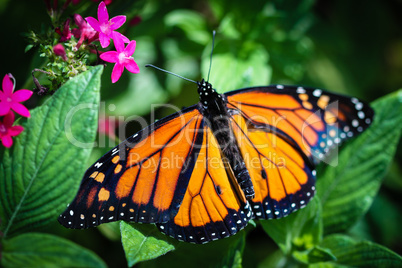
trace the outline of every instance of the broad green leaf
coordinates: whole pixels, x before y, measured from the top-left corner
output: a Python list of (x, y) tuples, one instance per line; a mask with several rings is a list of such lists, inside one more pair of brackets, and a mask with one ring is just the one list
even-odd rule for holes
[(176, 248), (167, 241), (168, 237), (159, 232), (154, 225), (146, 224), (143, 225), (137, 224), (134, 226), (128, 223), (122, 221), (120, 224), (122, 238), (122, 242), (126, 257), (129, 268), (139, 262), (153, 259), (165, 254), (170, 251), (174, 250)]
[[(358, 241), (345, 235), (336, 234), (325, 237), (320, 246), (329, 249), (337, 259), (333, 264), (342, 265), (357, 267), (402, 267), (402, 257), (388, 249), (378, 244), (367, 241)], [(311, 266), (314, 267), (323, 267), (321, 266)]]
[(47, 101), (39, 107), (31, 110), (31, 117), (21, 124), (26, 128), (15, 140), (13, 147), (4, 151), (0, 164), (0, 216), (2, 220), (1, 229), (6, 237), (29, 231), (55, 221), (68, 202), (72, 200), (81, 180), (95, 137), (97, 125), (99, 99), (100, 77), (103, 68), (98, 66), (70, 80), (63, 86)]
[(208, 33), (205, 20), (198, 12), (187, 10), (174, 10), (164, 17), (164, 21), (167, 26), (170, 27), (176, 26), (182, 29), (185, 33), (187, 38), (193, 41), (202, 45), (206, 44), (210, 41), (212, 37), (212, 33)]
[(84, 267), (106, 267), (106, 264), (93, 252), (65, 239), (53, 235), (38, 233), (26, 233), (9, 239), (3, 240), (3, 248), (1, 262), (2, 267)]
[(370, 127), (357, 138), (344, 146), (340, 153), (337, 167), (332, 167), (328, 166), (325, 170), (324, 174), (317, 180), (317, 192), (323, 204), (323, 209), (324, 229), (326, 233), (342, 232), (350, 227), (365, 214), (368, 209), (371, 205), (392, 160), (401, 134), (402, 120), (402, 90), (375, 101), (372, 105), (375, 111), (374, 121)]
[[(268, 64), (269, 55), (266, 50), (262, 45), (257, 43), (232, 40), (228, 41), (219, 42), (213, 52), (212, 65), (209, 80), (213, 87), (220, 93), (229, 91), (245, 87), (258, 86), (269, 84), (271, 76), (271, 68)], [(207, 79), (210, 65), (210, 53), (211, 49), (209, 45), (204, 51), (202, 61), (202, 72), (204, 79)]]
[(319, 199), (316, 195), (309, 203), (306, 208), (304, 208), (284, 218), (273, 220), (266, 220), (260, 221), (263, 228), (267, 233), (278, 245), (283, 252), (287, 254), (295, 250), (303, 250), (309, 249), (320, 242), (322, 238), (322, 229), (321, 206)]

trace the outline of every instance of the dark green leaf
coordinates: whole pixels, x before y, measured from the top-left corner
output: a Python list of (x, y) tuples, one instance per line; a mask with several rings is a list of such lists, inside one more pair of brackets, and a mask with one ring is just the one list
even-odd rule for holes
[(261, 221), (261, 225), (268, 234), (278, 245), (282, 251), (286, 254), (290, 253), (293, 250), (304, 250), (309, 249), (320, 242), (322, 238), (322, 228), (321, 205), (318, 197), (316, 195), (309, 203), (307, 207), (296, 212), (284, 218), (276, 220), (265, 220)]
[(167, 241), (168, 237), (164, 235), (157, 230), (156, 226), (148, 224), (141, 225), (136, 223), (135, 227), (130, 224), (125, 222), (121, 222), (120, 225), (122, 238), (122, 242), (126, 257), (129, 268), (139, 262), (154, 259), (171, 251), (175, 249), (175, 247)]
[(372, 105), (375, 111), (375, 116), (374, 121), (370, 128), (346, 145), (340, 153), (339, 158), (338, 165), (334, 167), (327, 167), (322, 177), (317, 180), (317, 192), (322, 200), (323, 208), (324, 229), (326, 233), (340, 232), (345, 230), (354, 224), (370, 207), (391, 162), (395, 153), (396, 146), (400, 138), (402, 123), (402, 90), (375, 101)]
[(332, 253), (337, 259), (336, 264), (358, 267), (402, 267), (402, 257), (388, 249), (380, 245), (367, 241), (358, 241), (345, 235), (336, 234), (325, 237), (320, 246), (330, 249)]
[(1, 263), (2, 267), (106, 267), (106, 264), (95, 254), (89, 250), (82, 247), (62, 238), (47, 234), (35, 233), (28, 233), (26, 234), (19, 235), (7, 240), (3, 240), (3, 249)]
[(0, 216), (2, 220), (2, 228), (5, 237), (14, 235), (44, 226), (50, 222), (56, 221), (57, 217), (76, 192), (86, 165), (86, 161), (92, 148), (97, 128), (99, 98), (100, 78), (102, 67), (96, 67), (68, 81), (46, 102), (41, 106), (31, 111), (31, 118), (21, 124), (26, 128), (15, 140), (13, 147), (5, 151), (0, 162)]
[(227, 254), (224, 257), (222, 262), (219, 266), (219, 267), (232, 268), (241, 268), (242, 266), (242, 257), (245, 245), (245, 233), (243, 230), (238, 236), (236, 241), (229, 246)]

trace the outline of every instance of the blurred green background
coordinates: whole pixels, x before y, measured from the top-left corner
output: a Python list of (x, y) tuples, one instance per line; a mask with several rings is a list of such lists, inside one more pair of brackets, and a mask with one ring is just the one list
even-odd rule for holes
[[(136, 75), (125, 71), (121, 79), (114, 85), (110, 81), (112, 65), (108, 65), (103, 76), (101, 97), (104, 102), (102, 113), (106, 116), (121, 116), (122, 120), (135, 116), (142, 116), (150, 122), (150, 104), (170, 103), (182, 108), (198, 102), (195, 85), (154, 70), (146, 69), (143, 65), (150, 63), (195, 80), (207, 77), (213, 30), (217, 31), (210, 81), (218, 91), (223, 92), (242, 87), (280, 83), (311, 86), (358, 97), (369, 102), (402, 87), (402, 2), (397, 0), (351, 1), (344, 0), (332, 1), (315, 0), (292, 1), (124, 1), (114, 0), (108, 7), (110, 16), (126, 15), (129, 22), (124, 25), (123, 34), (138, 42), (134, 56), (142, 72)], [(1, 38), (0, 47), (0, 76), (11, 72), (17, 80), (17, 88), (26, 87), (33, 90), (31, 71), (43, 63), (35, 49), (24, 52), (27, 42), (22, 33), (32, 30), (38, 31), (51, 26), (43, 1), (20, 0), (16, 1), (0, 0), (0, 11)], [(364, 218), (350, 231), (352, 236), (371, 240), (402, 254), (400, 223), (402, 219), (401, 207), (402, 181), (402, 152), (400, 144), (396, 157), (373, 205)], [(94, 251), (112, 267), (126, 265), (123, 249), (114, 228), (105, 227), (83, 231), (66, 230), (55, 222), (49, 232), (64, 236)], [(249, 232), (243, 259), (244, 267), (262, 265), (266, 257), (277, 250), (276, 245), (259, 227)], [(97, 2), (82, 0), (77, 6), (70, 5), (64, 13), (65, 18), (76, 13), (96, 17)], [(91, 163), (115, 145), (117, 141), (100, 134), (99, 138), (106, 146), (94, 149)], [(125, 131), (118, 133), (122, 139), (139, 130), (139, 126), (131, 123)], [(42, 102), (44, 97), (34, 96), (27, 104), (31, 109)], [(173, 112), (168, 109), (157, 109), (157, 115), (161, 117)]]

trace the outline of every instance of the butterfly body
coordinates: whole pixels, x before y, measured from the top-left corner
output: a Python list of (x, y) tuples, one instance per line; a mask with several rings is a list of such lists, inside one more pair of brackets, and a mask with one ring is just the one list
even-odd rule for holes
[(231, 116), (227, 107), (227, 101), (225, 95), (217, 93), (213, 88), (211, 84), (203, 80), (198, 83), (198, 91), (200, 98), (201, 113), (204, 115), (206, 123), (209, 125), (214, 135), (221, 150), (222, 157), (226, 161), (247, 199), (252, 199), (254, 196), (254, 190), (252, 182), (242, 157), (231, 126), (230, 121)]
[(374, 116), (372, 109), (360, 100), (323, 91), (319, 89), (279, 85), (241, 89), (223, 94), (217, 93), (207, 81), (198, 82), (199, 103), (162, 119), (138, 132), (107, 153), (86, 171), (77, 195), (64, 213), (60, 215), (59, 222), (69, 228), (86, 228), (113, 221), (122, 220), (144, 223), (156, 223), (160, 231), (179, 240), (194, 243), (204, 243), (233, 235), (245, 227), (250, 219), (278, 219), (306, 206), (315, 193), (316, 170), (315, 165), (324, 159), (330, 150), (345, 140), (359, 134), (369, 126)]

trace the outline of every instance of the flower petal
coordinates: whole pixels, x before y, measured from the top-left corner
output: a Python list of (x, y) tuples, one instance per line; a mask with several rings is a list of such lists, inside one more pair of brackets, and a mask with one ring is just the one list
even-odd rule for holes
[(20, 134), (24, 129), (23, 127), (18, 125), (19, 126), (14, 126), (10, 128), (8, 132), (10, 136), (16, 136)]
[(15, 120), (15, 116), (13, 112), (12, 111), (8, 111), (10, 112), (8, 113), (4, 116), (3, 123), (3, 125), (8, 129), (10, 129), (12, 126)]
[(135, 51), (136, 45), (136, 41), (134, 40), (130, 42), (125, 49), (125, 51), (124, 49), (126, 55), (129, 56), (133, 55)]
[(105, 23), (109, 21), (109, 17), (107, 9), (105, 3), (103, 1), (99, 4), (98, 9), (98, 19), (100, 23)]
[(0, 116), (2, 116), (8, 114), (10, 110), (11, 106), (9, 102), (1, 101), (0, 102)]
[(22, 90), (15, 91), (12, 97), (13, 101), (18, 102), (22, 102), (27, 100), (32, 96), (33, 92), (33, 91), (25, 89), (20, 89)]
[(103, 33), (101, 32), (99, 32), (99, 37), (100, 43), (102, 47), (103, 48), (107, 48), (105, 47), (109, 46), (110, 42), (110, 37), (109, 37)]
[(118, 63), (116, 63), (113, 69), (111, 77), (112, 83), (114, 83), (118, 81), (121, 76), (124, 69), (124, 66)]
[(122, 39), (124, 43), (129, 43), (130, 42), (129, 38), (128, 38), (125, 36), (121, 34)]
[(11, 105), (11, 109), (15, 111), (17, 113), (25, 117), (30, 117), (30, 113), (28, 109), (23, 105), (19, 103), (15, 102), (14, 101)]
[(114, 63), (118, 61), (118, 52), (116, 51), (107, 51), (109, 52), (105, 52), (100, 55), (100, 58), (103, 60), (107, 62)]
[(86, 20), (91, 27), (98, 32), (100, 32), (101, 31), (99, 22), (94, 18), (92, 17), (86, 17)]
[(124, 37), (121, 33), (114, 31), (113, 32), (113, 38), (114, 44), (116, 49), (119, 53), (124, 51), (125, 47), (124, 42)]
[(5, 147), (10, 148), (12, 146), (13, 142), (12, 138), (10, 137), (12, 136), (6, 135), (1, 138), (2, 143)]
[(13, 83), (8, 74), (6, 74), (3, 79), (2, 84), (2, 88), (4, 93), (8, 96), (12, 95), (12, 94), (14, 87)]
[(110, 26), (112, 30), (115, 30), (122, 26), (125, 22), (126, 20), (126, 16), (122, 15), (121, 15), (114, 17), (110, 20), (111, 24), (111, 26)]
[(129, 72), (134, 73), (139, 73), (140, 71), (140, 70), (137, 64), (132, 57), (130, 60), (129, 58), (127, 65), (126, 63), (125, 67)]

